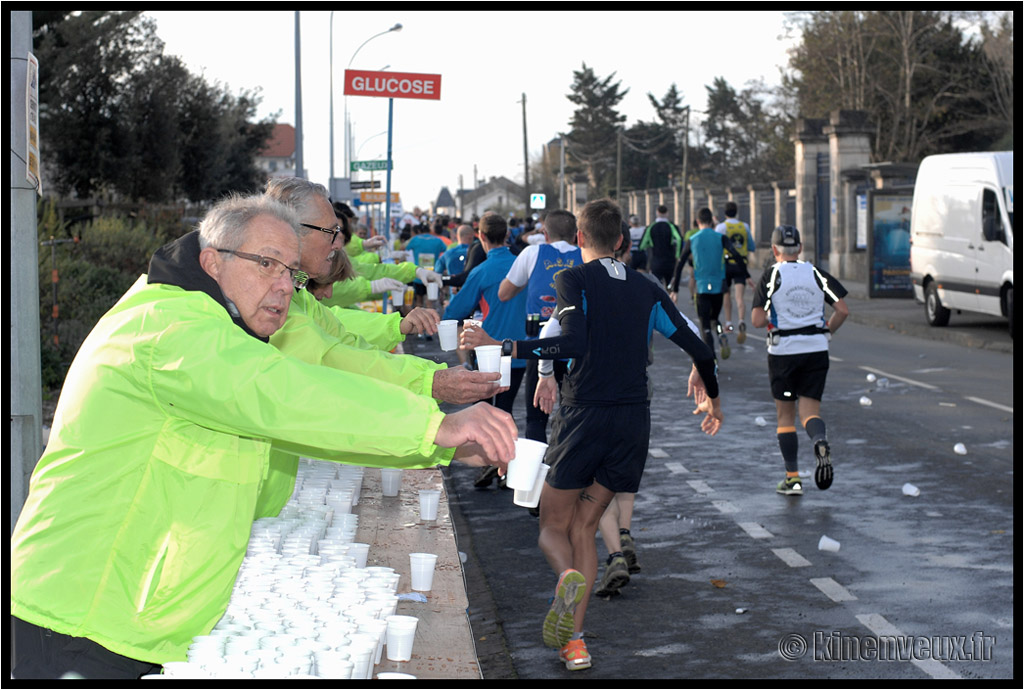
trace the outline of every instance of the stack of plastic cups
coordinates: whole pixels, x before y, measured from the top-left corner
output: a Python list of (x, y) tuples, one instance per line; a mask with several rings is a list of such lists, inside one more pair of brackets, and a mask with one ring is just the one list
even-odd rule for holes
[(357, 628), (359, 632), (375, 636), (377, 640), (377, 644), (374, 656), (374, 665), (380, 663), (384, 645), (387, 626), (387, 621), (375, 618), (363, 618), (357, 620)]
[(364, 679), (372, 677), (373, 663), (376, 653), (376, 640), (373, 636), (358, 632), (349, 635), (350, 649), (350, 658), (354, 666), (352, 673), (352, 679)]

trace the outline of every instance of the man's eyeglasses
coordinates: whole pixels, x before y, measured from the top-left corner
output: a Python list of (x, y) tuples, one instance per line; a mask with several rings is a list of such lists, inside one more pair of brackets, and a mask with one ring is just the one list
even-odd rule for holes
[(300, 223), (301, 226), (311, 229), (320, 231), (324, 233), (330, 234), (332, 238), (331, 241), (332, 245), (338, 234), (342, 232), (342, 228), (339, 223), (331, 228), (326, 228), (315, 225), (303, 223)]
[(260, 273), (275, 280), (287, 272), (296, 290), (305, 288), (309, 278), (308, 274), (301, 270), (290, 267), (275, 258), (241, 252), (235, 250), (216, 248), (218, 252), (228, 253), (243, 259), (255, 262)]

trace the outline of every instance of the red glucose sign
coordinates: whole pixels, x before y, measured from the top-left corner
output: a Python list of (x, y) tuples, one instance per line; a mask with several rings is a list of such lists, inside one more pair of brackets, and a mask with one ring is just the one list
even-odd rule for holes
[(440, 100), (440, 91), (441, 75), (350, 70), (346, 70), (344, 95), (395, 98), (408, 98)]

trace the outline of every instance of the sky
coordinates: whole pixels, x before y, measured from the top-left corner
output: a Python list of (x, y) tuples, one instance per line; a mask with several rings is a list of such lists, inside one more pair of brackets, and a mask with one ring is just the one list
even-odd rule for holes
[[(754, 79), (776, 86), (796, 38), (787, 37), (783, 12), (599, 11), (337, 11), (333, 13), (334, 176), (344, 177), (344, 121), (346, 109), (352, 124), (351, 160), (383, 160), (387, 154), (388, 98), (344, 97), (344, 69), (441, 74), (440, 100), (393, 99), (392, 187), (407, 210), (417, 205), (426, 210), (444, 187), (469, 189), (493, 176), (504, 176), (522, 184), (524, 176), (523, 94), (526, 98), (526, 142), (531, 161), (540, 155), (543, 145), (567, 130), (575, 106), (568, 100), (574, 73), (587, 64), (599, 79), (612, 75), (628, 92), (618, 106), (628, 126), (657, 119), (647, 95), (661, 99), (673, 83), (682, 94), (682, 104), (692, 106), (691, 126), (703, 119), (708, 85), (721, 76), (738, 92)], [(224, 86), (231, 92), (259, 89), (262, 100), (257, 117), (277, 115), (278, 122), (296, 124), (295, 11), (184, 12), (150, 11), (166, 54), (178, 55), (190, 70)], [(301, 11), (300, 19), (303, 156), (308, 178), (326, 185), (330, 177), (331, 11)], [(399, 22), (402, 30), (382, 34)], [(356, 179), (370, 179), (364, 171)]]

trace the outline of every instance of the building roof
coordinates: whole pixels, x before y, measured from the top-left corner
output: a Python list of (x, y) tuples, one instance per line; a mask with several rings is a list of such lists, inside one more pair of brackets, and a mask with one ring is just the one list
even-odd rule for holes
[(447, 187), (442, 187), (435, 204), (435, 208), (448, 208), (455, 207), (455, 202), (450, 192)]
[(274, 129), (264, 148), (260, 152), (261, 156), (268, 157), (291, 158), (295, 153), (295, 130), (292, 125), (279, 123), (274, 125)]

